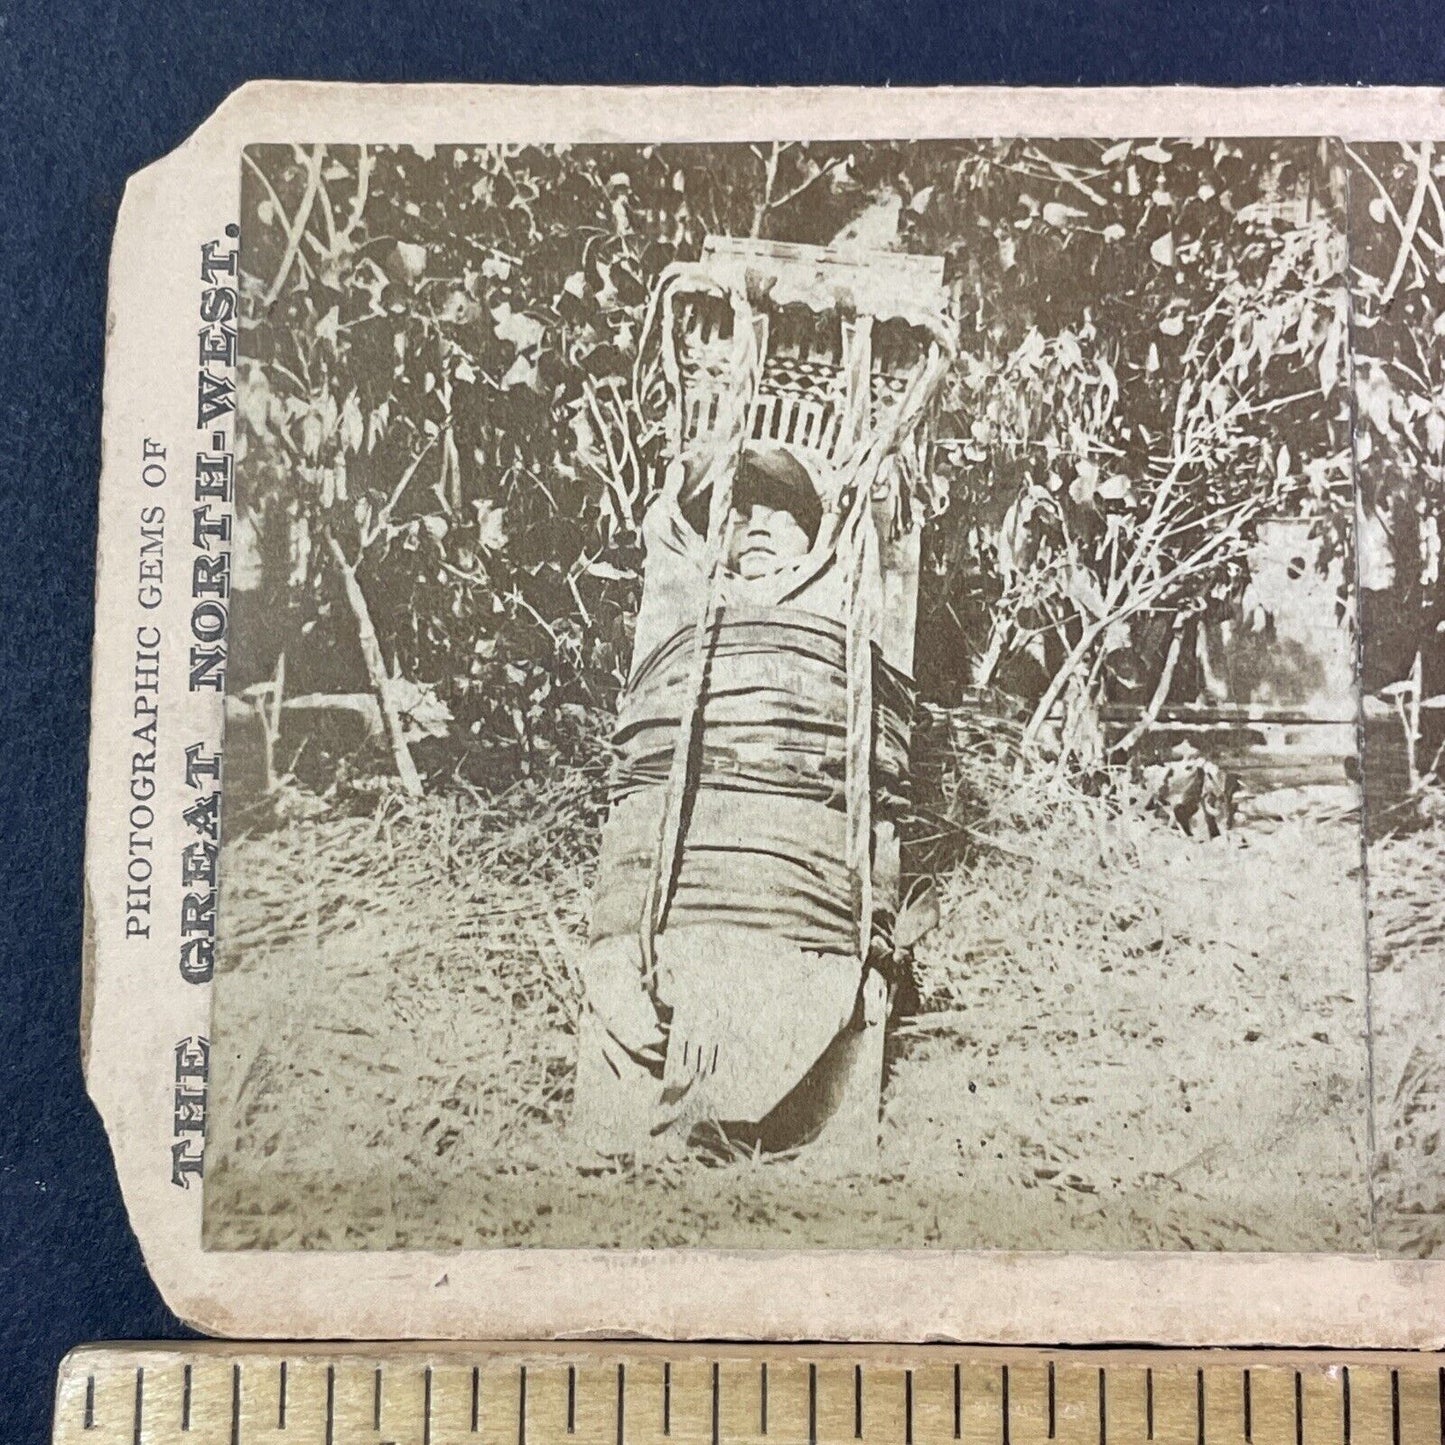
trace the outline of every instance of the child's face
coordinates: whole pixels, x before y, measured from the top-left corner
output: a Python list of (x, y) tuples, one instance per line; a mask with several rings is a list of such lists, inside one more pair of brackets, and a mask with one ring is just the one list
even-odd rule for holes
[(752, 502), (735, 509), (728, 558), (729, 568), (745, 579), (756, 579), (767, 575), (785, 563), (806, 556), (811, 545), (806, 531), (790, 511), (758, 502)]

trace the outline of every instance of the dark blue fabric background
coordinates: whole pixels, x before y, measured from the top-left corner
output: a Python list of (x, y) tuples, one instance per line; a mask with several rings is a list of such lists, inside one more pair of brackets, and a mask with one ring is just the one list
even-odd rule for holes
[(106, 265), (113, 220), (126, 175), (179, 144), (238, 83), (259, 76), (335, 79), (745, 83), (1445, 83), (1445, 28), (1437, 0), (1360, 3), (1154, 3), (1150, 0), (1100, 0), (1095, 5), (996, 0), (989, 5), (755, 0), (615, 0), (611, 3), (320, 3), (39, 5), (0, 0), (0, 691), (0, 905), (12, 920), (0, 933), (0, 1078), (0, 1445), (35, 1445), (48, 1438), (51, 1385), (60, 1355), (80, 1341), (184, 1335), (151, 1286), (125, 1219), (103, 1132), (82, 1091), (77, 1044), (91, 593)]

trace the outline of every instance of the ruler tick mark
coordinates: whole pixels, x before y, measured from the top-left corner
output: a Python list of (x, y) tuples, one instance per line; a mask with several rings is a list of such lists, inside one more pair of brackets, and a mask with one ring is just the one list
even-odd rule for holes
[[(203, 1368), (230, 1368), (229, 1435), (222, 1424), (227, 1414), (212, 1419), (213, 1409), (226, 1410), (220, 1399), (209, 1405), (203, 1391), (199, 1414), (192, 1420), (195, 1397), (194, 1364), (176, 1358), (163, 1373), (168, 1384), (159, 1385), (155, 1363), (143, 1366), (121, 1359), (117, 1373), (123, 1399), (125, 1374), (132, 1376), (132, 1419), (127, 1430), (123, 1404), (114, 1411), (113, 1376), (105, 1373), (106, 1396), (97, 1403), (98, 1385), (104, 1371), (81, 1376), (71, 1402), (80, 1396), (84, 1429), (111, 1442), (111, 1432), (128, 1445), (145, 1445), (159, 1432), (174, 1431), (176, 1441), (207, 1429), (221, 1429), (215, 1445), (255, 1445), (257, 1434), (268, 1439), (272, 1429), (299, 1440), (317, 1425), (305, 1401), (314, 1387), (305, 1382), (314, 1378), (318, 1387), (324, 1373), (325, 1427), (315, 1435), (317, 1445), (337, 1445), (338, 1438), (347, 1439), (345, 1420), (338, 1424), (336, 1416), (359, 1405), (360, 1417), (353, 1425), (364, 1430), (369, 1422), (379, 1427), (366, 1439), (409, 1440), (415, 1445), (436, 1445), (440, 1437), (448, 1439), (446, 1419), (454, 1419), (453, 1430), (464, 1431), (461, 1398), (462, 1370), (456, 1370), (457, 1397), (453, 1416), (447, 1416), (436, 1395), (435, 1363), (424, 1364), (423, 1379), (408, 1386), (398, 1380), (395, 1399), (380, 1382), (390, 1379), (387, 1363), (373, 1369), (377, 1358), (358, 1363), (362, 1397), (341, 1409), (336, 1394), (336, 1367), (323, 1359), (300, 1361), (301, 1377), (291, 1370), (290, 1361), (274, 1355), (215, 1361)], [(1179, 1445), (1218, 1445), (1215, 1437), (1232, 1433), (1237, 1445), (1329, 1445), (1328, 1436), (1338, 1445), (1445, 1445), (1445, 1366), (1426, 1366), (1418, 1371), (1420, 1385), (1429, 1390), (1429, 1369), (1434, 1369), (1437, 1401), (1426, 1408), (1436, 1419), (1424, 1442), (1414, 1440), (1405, 1427), (1404, 1397), (1416, 1377), (1415, 1366), (1383, 1367), (1365, 1373), (1383, 1385), (1388, 1373), (1388, 1432), (1377, 1428), (1386, 1422), (1382, 1400), (1377, 1423), (1367, 1408), (1356, 1431), (1353, 1414), (1358, 1382), (1366, 1376), (1357, 1376), (1358, 1361), (1325, 1372), (1310, 1364), (1288, 1370), (1295, 1380), (1291, 1395), (1286, 1371), (1272, 1371), (1284, 1375), (1281, 1407), (1292, 1401), (1293, 1431), (1287, 1418), (1280, 1418), (1278, 1432), (1270, 1422), (1268, 1398), (1257, 1406), (1254, 1398), (1252, 1369), (1240, 1362), (1235, 1386), (1222, 1374), (1223, 1389), (1212, 1387), (1202, 1368), (1196, 1368), (1197, 1357), (1172, 1363), (1163, 1361), (1166, 1412), (1182, 1407), (1182, 1399), (1171, 1405), (1169, 1392), (1188, 1384), (1188, 1370), (1194, 1368), (1195, 1429), (1175, 1430), (1167, 1420), (1156, 1420), (1156, 1383), (1152, 1367), (1144, 1371), (1142, 1413), (1148, 1440)], [(1088, 1439), (1095, 1433), (1077, 1395), (1078, 1382), (1068, 1385), (1071, 1392), (1060, 1402), (1059, 1361), (1036, 1355), (1027, 1375), (1041, 1363), (1045, 1368), (1046, 1408), (1034, 1417), (1034, 1426), (1046, 1424), (1048, 1441), (1059, 1445), (1084, 1431), (1075, 1445), (1126, 1445), (1109, 1410), (1132, 1409), (1126, 1398), (1138, 1381), (1110, 1379), (1110, 1365), (1097, 1366), (1098, 1358), (1081, 1360), (1096, 1371), (1098, 1441)], [(974, 1404), (986, 1414), (997, 1409), (996, 1425), (991, 1433), (994, 1445), (1027, 1445), (1014, 1437), (1012, 1415), (1013, 1397), (1018, 1393), (1012, 1372), (1021, 1362), (1017, 1358), (1011, 1364), (979, 1363), (984, 1373), (969, 1379), (969, 1389), (980, 1393)], [(792, 1437), (793, 1445), (838, 1445), (850, 1437), (847, 1405), (835, 1390), (826, 1401), (820, 1400), (820, 1359), (807, 1363), (807, 1433)], [(886, 1427), (881, 1416), (874, 1416), (868, 1396), (870, 1363), (855, 1361), (852, 1374), (851, 1440), (864, 1442), (866, 1424), (874, 1435)], [(892, 1445), (929, 1445), (927, 1420), (917, 1420), (917, 1368), (902, 1368), (907, 1361), (898, 1361), (904, 1405), (902, 1427)], [(598, 1435), (598, 1422), (593, 1422), (584, 1433), (579, 1419), (578, 1378), (582, 1365), (575, 1356), (570, 1364), (563, 1358), (547, 1366), (547, 1376), (559, 1385), (563, 1368), (566, 1372), (566, 1433), (569, 1445), (584, 1434)], [(627, 1368), (614, 1357), (602, 1364), (602, 1377), (615, 1364), (617, 1384), (615, 1431), (602, 1423), (602, 1445), (631, 1445), (626, 1399)], [(710, 1422), (690, 1445), (733, 1445), (724, 1439), (721, 1426), (721, 1360), (709, 1360)], [(673, 1382), (672, 1361), (666, 1361), (661, 1370), (660, 1445), (679, 1445), (672, 1430)], [(769, 1445), (769, 1364), (758, 1360), (758, 1445)], [(527, 1400), (529, 1367), (517, 1362), (517, 1435), (513, 1445), (528, 1445)], [(973, 1440), (963, 1430), (963, 1362), (949, 1362), (953, 1367), (954, 1441)], [(471, 1368), (470, 1430), (474, 1439), (480, 1436), (482, 1376), (479, 1364)], [(292, 1380), (301, 1379), (301, 1416), (295, 1416), (289, 1405)], [(1311, 1369), (1312, 1389), (1327, 1392), (1317, 1395), (1318, 1416), (1304, 1393), (1304, 1373)], [(1332, 1419), (1328, 1392), (1338, 1387), (1338, 1425)], [(644, 1421), (651, 1407), (641, 1399), (645, 1431), (657, 1432), (658, 1416), (649, 1427)], [(548, 1416), (543, 1433), (550, 1439), (560, 1421)], [(699, 1373), (696, 1390), (685, 1384), (684, 1400), (690, 1394), (702, 1395), (703, 1379)], [(1231, 1427), (1225, 1417), (1236, 1400), (1241, 1412)], [(797, 1365), (787, 1363), (785, 1385), (791, 1388)], [(734, 1404), (745, 1409), (746, 1380)], [(269, 1375), (277, 1392), (269, 1398), (264, 1379)], [(505, 1437), (508, 1427), (500, 1416), (495, 1422)], [(1125, 1393), (1109, 1400), (1116, 1382)], [(423, 1421), (415, 1422), (416, 1405), (422, 1405)], [(1075, 1369), (1070, 1377), (1086, 1378), (1085, 1370)], [(836, 1379), (837, 1387), (846, 1388), (846, 1374)], [(366, 1391), (366, 1373), (372, 1373), (372, 1390)], [(505, 1416), (505, 1387), (503, 1383), (500, 1408)], [(402, 1417), (410, 1413), (414, 1424), (407, 1428)], [(1232, 1402), (1228, 1398), (1234, 1387), (1242, 1391)], [(1020, 1428), (1029, 1434), (1028, 1422), (1022, 1415)], [(880, 1395), (880, 1408), (887, 1414), (887, 1401)], [(252, 1371), (256, 1375), (250, 1386), (244, 1382)], [(366, 1395), (371, 1395), (372, 1410), (366, 1410)], [(783, 1422), (784, 1433), (797, 1427)], [(207, 1375), (203, 1373), (200, 1383), (206, 1390)], [(423, 1383), (422, 1391), (413, 1390), (416, 1383)], [(643, 1394), (653, 1400), (648, 1385)], [(534, 1445), (547, 1445), (540, 1436)], [(991, 1394), (997, 1403), (985, 1404)], [(1024, 1381), (1025, 1395), (1032, 1388)], [(595, 1438), (582, 1445), (597, 1445)], [(1256, 1440), (1256, 1424), (1262, 1432)], [(440, 1424), (434, 1417), (440, 1409)]]

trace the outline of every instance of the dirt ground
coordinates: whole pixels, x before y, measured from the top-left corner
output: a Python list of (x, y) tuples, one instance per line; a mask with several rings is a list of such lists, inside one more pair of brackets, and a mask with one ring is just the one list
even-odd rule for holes
[(594, 816), (588, 790), (576, 781), (529, 787), (497, 804), (449, 796), (419, 804), (384, 799), (358, 816), (325, 816), (236, 839), (225, 851), (224, 955), (216, 986), (204, 1231), (209, 1248), (350, 1248), (509, 1245), (916, 1246), (1083, 1249), (1373, 1250), (1418, 1255), (1441, 1249), (1440, 1050), (1420, 1046), (1419, 999), (1439, 1005), (1439, 950), (1398, 950), (1374, 969), (1376, 1021), (1393, 1063), (1372, 1206), (1365, 950), (1358, 821), (1330, 800), (1261, 799), (1230, 836), (1192, 839), (1145, 815), (1078, 807), (982, 820), (979, 846), (942, 881), (943, 920), (917, 951), (920, 1010), (893, 1029), (877, 1170), (824, 1178), (800, 1158), (675, 1163), (583, 1176), (561, 1155), (558, 1134), (569, 1105), (577, 990), (569, 961), (584, 928)]

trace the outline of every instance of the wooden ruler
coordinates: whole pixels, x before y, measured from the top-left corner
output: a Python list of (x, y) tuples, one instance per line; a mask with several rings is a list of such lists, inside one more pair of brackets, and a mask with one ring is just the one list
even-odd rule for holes
[(1147, 1445), (1445, 1445), (1445, 1374), (1441, 1357), (1422, 1355), (1182, 1351), (1043, 1351), (942, 1347), (616, 1345), (602, 1346), (254, 1346), (219, 1343), (181, 1346), (97, 1346), (76, 1351), (62, 1364), (55, 1407), (54, 1445), (673, 1445), (934, 1445)]

